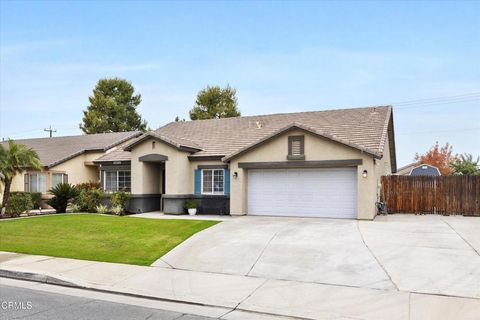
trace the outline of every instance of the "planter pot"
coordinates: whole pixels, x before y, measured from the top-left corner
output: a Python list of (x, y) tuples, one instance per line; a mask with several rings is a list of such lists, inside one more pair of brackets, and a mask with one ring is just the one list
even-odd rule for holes
[(195, 208), (192, 208), (188, 209), (189, 216), (190, 215), (195, 215), (197, 213), (197, 209)]

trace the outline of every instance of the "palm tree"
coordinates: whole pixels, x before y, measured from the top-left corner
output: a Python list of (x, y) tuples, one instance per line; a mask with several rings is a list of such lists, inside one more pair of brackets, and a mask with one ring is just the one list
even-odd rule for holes
[(8, 147), (4, 147), (4, 145), (0, 144), (0, 180), (4, 186), (2, 207), (5, 207), (8, 201), (10, 194), (10, 189), (13, 177), (28, 168), (41, 171), (42, 167), (38, 154), (32, 149), (24, 145), (15, 143), (12, 139), (8, 139)]

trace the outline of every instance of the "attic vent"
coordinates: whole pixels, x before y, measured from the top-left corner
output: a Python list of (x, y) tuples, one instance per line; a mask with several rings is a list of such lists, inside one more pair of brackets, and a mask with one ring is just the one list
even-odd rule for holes
[(288, 151), (287, 160), (305, 160), (305, 151), (304, 136), (289, 136), (288, 139)]
[(301, 140), (293, 139), (292, 142), (291, 146), (292, 150), (291, 155), (298, 156), (298, 155), (302, 155)]
[(257, 129), (261, 129), (262, 127), (262, 123), (260, 121), (256, 121), (256, 125)]

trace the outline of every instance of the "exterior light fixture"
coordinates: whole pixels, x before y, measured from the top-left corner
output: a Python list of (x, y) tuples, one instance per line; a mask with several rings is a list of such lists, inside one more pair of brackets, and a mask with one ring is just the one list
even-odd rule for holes
[(365, 170), (367, 169), (363, 170), (362, 174), (363, 178), (367, 178), (368, 174), (367, 170)]
[(234, 172), (233, 176), (236, 180), (238, 177), (238, 172)]

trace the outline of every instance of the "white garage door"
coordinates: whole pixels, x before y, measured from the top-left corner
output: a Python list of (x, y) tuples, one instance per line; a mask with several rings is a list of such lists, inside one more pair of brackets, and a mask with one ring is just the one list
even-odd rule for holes
[(262, 169), (248, 170), (248, 213), (252, 215), (287, 216), (346, 218), (357, 218), (357, 172), (356, 168), (331, 168), (327, 169)]

